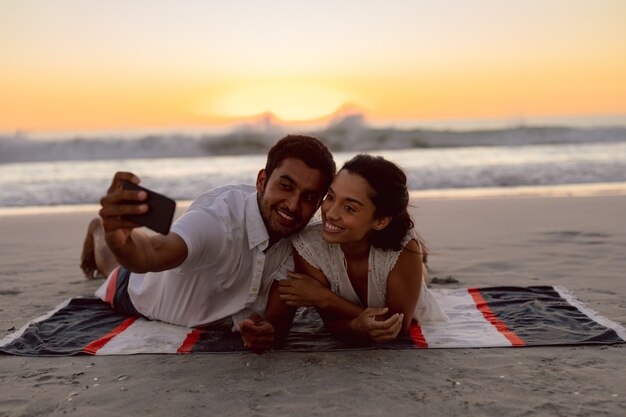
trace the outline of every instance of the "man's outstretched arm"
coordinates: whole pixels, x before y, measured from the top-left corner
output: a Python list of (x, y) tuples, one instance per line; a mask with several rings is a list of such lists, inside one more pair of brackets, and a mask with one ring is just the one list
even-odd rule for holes
[(137, 184), (141, 181), (136, 175), (128, 172), (119, 172), (115, 175), (106, 195), (101, 200), (101, 207), (100, 214), (104, 230), (104, 236), (107, 244), (118, 261), (122, 266), (130, 271), (139, 273), (160, 271), (175, 268), (184, 262), (189, 251), (183, 239), (174, 232), (167, 235), (149, 235), (138, 230), (139, 225), (122, 217), (131, 214), (142, 214), (148, 211), (148, 204), (123, 204), (123, 201), (143, 201), (148, 197), (144, 191), (124, 190), (121, 185), (125, 180)]

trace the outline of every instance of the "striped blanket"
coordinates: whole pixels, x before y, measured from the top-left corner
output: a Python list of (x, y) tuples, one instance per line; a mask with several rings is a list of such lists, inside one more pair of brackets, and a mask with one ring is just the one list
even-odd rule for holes
[[(561, 345), (613, 344), (626, 342), (626, 331), (623, 326), (603, 317), (580, 302), (567, 289), (560, 287), (540, 286), (534, 287), (501, 287), (458, 289), (433, 289), (435, 295), (450, 319), (445, 323), (413, 323), (409, 334), (389, 343), (366, 346), (351, 345), (335, 340), (327, 333), (314, 309), (302, 309), (298, 312), (284, 351), (324, 351), (348, 349), (385, 348), (389, 349), (511, 347)], [(117, 314), (106, 303), (90, 298), (75, 298), (66, 301), (47, 314), (30, 322), (20, 329), (0, 340), (0, 351), (9, 354), (32, 356), (62, 356), (80, 354), (103, 355), (121, 355), (145, 353), (180, 353), (237, 352), (245, 351), (239, 335), (231, 331), (232, 323), (224, 322), (217, 325), (198, 328), (188, 328)]]

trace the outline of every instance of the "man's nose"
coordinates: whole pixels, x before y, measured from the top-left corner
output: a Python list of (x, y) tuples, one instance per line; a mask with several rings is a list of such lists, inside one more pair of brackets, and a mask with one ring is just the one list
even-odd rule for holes
[(286, 201), (287, 208), (292, 212), (296, 212), (299, 204), (300, 198), (299, 194), (294, 193), (287, 198)]

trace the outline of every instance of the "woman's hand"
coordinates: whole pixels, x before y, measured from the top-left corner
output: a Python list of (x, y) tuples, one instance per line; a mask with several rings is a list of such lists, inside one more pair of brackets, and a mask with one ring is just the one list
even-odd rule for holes
[(377, 316), (384, 316), (387, 312), (389, 308), (370, 308), (364, 310), (361, 314), (351, 321), (350, 326), (355, 333), (361, 337), (369, 339), (379, 343), (390, 341), (396, 339), (402, 327), (404, 314), (394, 314), (390, 317), (384, 320), (377, 320)]
[(330, 290), (324, 286), (316, 279), (309, 275), (292, 272), (287, 272), (290, 278), (278, 281), (279, 286), (280, 298), (285, 304), (291, 307), (299, 307), (303, 306), (308, 307), (325, 308), (325, 303)]

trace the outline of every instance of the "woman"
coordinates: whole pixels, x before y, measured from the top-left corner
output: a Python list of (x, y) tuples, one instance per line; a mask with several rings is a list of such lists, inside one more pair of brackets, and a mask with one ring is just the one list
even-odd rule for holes
[(425, 284), (427, 273), (424, 264), (428, 252), (421, 238), (413, 229), (414, 225), (408, 211), (408, 197), (405, 173), (394, 164), (381, 157), (358, 155), (345, 163), (335, 178), (321, 207), (322, 223), (308, 228), (293, 239), (295, 272), (290, 274), (290, 279), (274, 282), (265, 318), (275, 326), (277, 342), (281, 343), (289, 329), (295, 308), (301, 306), (316, 307), (329, 330), (335, 335), (350, 339), (373, 340), (379, 342), (393, 340), (400, 334), (407, 333), (413, 319), (423, 322), (432, 321), (446, 321), (447, 317)]

